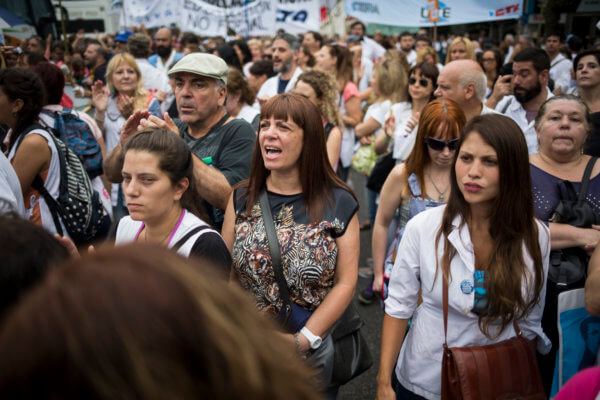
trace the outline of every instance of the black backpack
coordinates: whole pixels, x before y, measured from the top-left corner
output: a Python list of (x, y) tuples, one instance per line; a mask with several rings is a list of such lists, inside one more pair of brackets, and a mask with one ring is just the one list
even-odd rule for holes
[(93, 189), (91, 182), (80, 160), (70, 147), (66, 146), (57, 136), (56, 132), (52, 129), (38, 124), (31, 124), (22, 134), (17, 144), (17, 148), (28, 133), (36, 128), (49, 132), (59, 156), (60, 172), (59, 196), (55, 200), (44, 187), (44, 182), (38, 174), (34, 179), (32, 187), (38, 191), (45, 200), (51, 213), (58, 234), (64, 235), (60, 221), (62, 221), (69, 235), (76, 245), (81, 245), (89, 243), (93, 240), (103, 239), (107, 237), (110, 226), (110, 218), (104, 209), (98, 192)]

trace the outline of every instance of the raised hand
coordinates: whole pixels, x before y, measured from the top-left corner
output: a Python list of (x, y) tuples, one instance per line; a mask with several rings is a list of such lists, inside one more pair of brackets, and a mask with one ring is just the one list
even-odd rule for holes
[(108, 103), (108, 92), (101, 81), (97, 80), (92, 86), (92, 100), (96, 110), (102, 112), (106, 111)]
[(179, 130), (174, 122), (167, 113), (164, 113), (163, 120), (155, 116), (151, 115), (145, 119), (140, 121), (140, 125), (142, 128), (151, 127), (155, 127), (167, 130), (172, 132), (177, 135), (179, 135)]
[(139, 130), (143, 129), (143, 126), (141, 125), (141, 121), (150, 117), (151, 113), (146, 110), (137, 110), (130, 116), (122, 127), (120, 133), (120, 142), (121, 146), (125, 146), (129, 139), (135, 135)]
[(117, 107), (122, 116), (126, 118), (130, 117), (134, 110), (134, 98), (123, 94), (122, 94), (118, 96), (117, 103)]

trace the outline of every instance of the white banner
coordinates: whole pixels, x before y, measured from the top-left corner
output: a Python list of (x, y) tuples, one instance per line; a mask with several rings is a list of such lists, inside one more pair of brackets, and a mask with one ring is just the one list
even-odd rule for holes
[(275, 29), (283, 29), (287, 32), (292, 34), (303, 33), (309, 31), (319, 31), (320, 25), (320, 0), (278, 0), (278, 4)]
[(155, 27), (168, 26), (172, 23), (179, 23), (181, 16), (182, 0), (124, 0), (125, 16), (123, 25), (129, 27), (142, 24), (150, 28)]
[[(366, 23), (375, 23), (395, 26), (420, 27), (433, 26), (428, 17), (428, 0), (345, 0), (346, 13)], [(439, 0), (439, 20), (436, 25), (452, 25), (520, 18), (523, 11), (523, 0), (451, 0), (443, 1)]]
[(227, 36), (227, 27), (233, 29), (237, 35), (267, 35), (273, 33), (275, 17), (275, 2), (271, 0), (238, 1), (234, 0), (228, 0), (229, 4), (225, 7), (213, 5), (212, 2), (222, 6), (222, 0), (214, 0), (210, 1), (202, 0), (183, 0), (182, 15), (179, 25), (183, 31), (190, 31), (200, 35), (209, 36)]

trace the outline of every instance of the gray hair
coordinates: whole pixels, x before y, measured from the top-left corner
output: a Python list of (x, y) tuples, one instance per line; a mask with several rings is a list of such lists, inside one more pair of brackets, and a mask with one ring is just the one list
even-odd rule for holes
[(590, 111), (588, 107), (583, 100), (579, 97), (575, 96), (571, 94), (561, 94), (552, 97), (546, 100), (540, 107), (536, 116), (535, 121), (535, 128), (538, 133), (541, 128), (543, 118), (547, 111), (548, 106), (551, 102), (561, 100), (565, 100), (574, 101), (578, 103), (582, 108), (584, 112), (584, 126), (588, 136), (591, 132), (591, 128), (592, 124)]
[(296, 36), (287, 33), (283, 33), (275, 36), (273, 40), (273, 42), (278, 39), (281, 39), (286, 41), (290, 47), (291, 52), (299, 51), (301, 43), (300, 42)]
[(487, 86), (487, 79), (484, 72), (478, 69), (469, 69), (460, 73), (458, 85), (462, 88), (466, 87), (468, 84), (473, 83), (475, 88), (475, 95), (478, 100), (482, 103), (484, 102)]

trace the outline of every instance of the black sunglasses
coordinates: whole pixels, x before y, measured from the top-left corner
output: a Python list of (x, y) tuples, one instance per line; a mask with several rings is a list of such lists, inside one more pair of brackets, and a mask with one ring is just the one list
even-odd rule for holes
[(426, 144), (434, 151), (443, 151), (446, 146), (451, 151), (455, 151), (459, 143), (459, 138), (453, 139), (447, 142), (442, 140), (431, 137), (427, 137), (425, 140)]
[[(418, 81), (421, 86), (425, 88), (428, 86), (428, 82), (426, 79), (422, 78), (418, 80)], [(417, 83), (417, 79), (412, 77), (410, 78), (409, 79), (409, 84), (411, 85), (415, 85), (413, 84)]]

